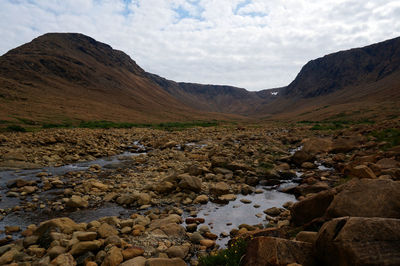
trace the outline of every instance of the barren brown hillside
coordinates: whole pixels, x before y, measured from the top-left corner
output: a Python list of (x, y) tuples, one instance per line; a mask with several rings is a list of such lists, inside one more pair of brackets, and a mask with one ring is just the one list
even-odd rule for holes
[(219, 118), (223, 116), (197, 111), (185, 105), (174, 98), (147, 77), (144, 70), (139, 67), (131, 58), (121, 51), (114, 50), (109, 46), (84, 35), (80, 34), (50, 33), (37, 38), (31, 42), (14, 49), (0, 57), (0, 120), (12, 120), (18, 118), (28, 119), (41, 122), (59, 122), (73, 120), (105, 120), (135, 122), (152, 122)]

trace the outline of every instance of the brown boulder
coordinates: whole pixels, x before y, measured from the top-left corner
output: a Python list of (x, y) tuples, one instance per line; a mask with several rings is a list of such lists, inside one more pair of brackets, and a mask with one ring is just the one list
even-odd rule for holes
[(281, 266), (293, 263), (297, 263), (304, 266), (313, 265), (312, 256), (312, 244), (298, 241), (293, 241), (280, 238), (268, 237), (257, 237), (249, 242), (244, 260), (244, 265), (253, 266), (263, 266), (267, 265), (272, 266)]
[(180, 178), (179, 187), (182, 187), (180, 188), (190, 190), (196, 192), (200, 192), (201, 190), (202, 182), (200, 178), (186, 174), (183, 174), (178, 176)]
[(327, 215), (331, 218), (348, 216), (363, 217), (375, 217), (400, 218), (400, 181), (372, 179), (354, 179), (336, 189), (340, 191), (334, 198), (327, 211)]
[(400, 163), (397, 161), (393, 159), (388, 158), (384, 158), (375, 163), (378, 166), (382, 169), (387, 169), (400, 167)]
[(400, 219), (377, 218), (345, 217), (334, 219), (324, 224), (319, 232), (315, 247), (317, 259), (321, 265), (388, 265), (400, 265)]
[(229, 185), (227, 183), (223, 182), (218, 182), (218, 183), (211, 185), (209, 189), (212, 194), (220, 196), (218, 195), (221, 195), (228, 194), (230, 189)]
[[(353, 177), (375, 179), (376, 177), (375, 173), (367, 166), (365, 165), (357, 165), (359, 166), (351, 167), (348, 170), (347, 168), (348, 174), (349, 175)], [(346, 174), (346, 169), (345, 172)]]
[(116, 266), (120, 265), (123, 261), (123, 256), (120, 249), (117, 247), (113, 246), (107, 254), (107, 255), (103, 263), (102, 262), (102, 266)]
[(319, 193), (315, 195), (308, 197), (305, 199), (294, 204), (291, 209), (292, 223), (297, 226), (303, 225), (310, 222), (315, 219), (323, 216), (334, 198), (335, 193), (334, 190), (328, 190)]
[(325, 138), (314, 138), (310, 139), (305, 139), (303, 142), (303, 146), (302, 150), (310, 154), (315, 154), (327, 152), (331, 149), (332, 145), (332, 140)]
[(294, 153), (291, 159), (291, 161), (295, 164), (300, 166), (302, 163), (307, 162), (312, 162), (315, 160), (315, 156), (314, 155), (303, 150), (299, 150)]

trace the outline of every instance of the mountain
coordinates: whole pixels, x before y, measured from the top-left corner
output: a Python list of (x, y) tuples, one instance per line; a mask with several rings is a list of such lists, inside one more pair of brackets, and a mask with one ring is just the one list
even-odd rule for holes
[(12, 50), (0, 57), (0, 120), (25, 119), (44, 122), (78, 120), (104, 120), (135, 122), (151, 122), (179, 120), (210, 119), (210, 117), (225, 117), (196, 110), (179, 101), (150, 79), (145, 71), (138, 66), (129, 56), (89, 37), (81, 34), (69, 33), (50, 33), (39, 37), (30, 42)]
[(263, 119), (320, 120), (351, 116), (383, 117), (382, 115), (399, 117), (398, 105), (400, 98), (400, 37), (361, 48), (337, 52), (308, 62), (301, 70), (293, 82), (285, 87), (253, 92), (237, 87), (217, 85), (206, 85), (171, 81), (143, 70), (129, 56), (85, 35), (73, 33), (50, 33), (39, 37), (28, 43), (14, 49), (0, 57), (0, 123), (11, 120), (47, 122), (106, 120), (130, 122), (153, 122), (187, 120), (233, 119), (252, 118)]
[(337, 52), (308, 62), (301, 70), (295, 79), (286, 87), (280, 89), (278, 99), (258, 109), (259, 116), (273, 115), (277, 118), (289, 117), (295, 119), (327, 119), (342, 116), (351, 116), (351, 114), (363, 115), (369, 117), (395, 116), (399, 116), (398, 106), (400, 99), (400, 37), (364, 47)]
[(344, 88), (376, 83), (393, 74), (398, 74), (400, 69), (400, 37), (368, 46), (330, 54), (307, 63), (301, 70), (293, 82), (288, 85), (283, 94), (290, 97), (294, 97), (298, 96), (306, 98), (310, 98), (331, 93)]
[(276, 97), (266, 90), (263, 92), (252, 92), (245, 89), (231, 86), (217, 85), (208, 85), (171, 81), (156, 75), (148, 73), (148, 76), (170, 94), (180, 101), (198, 110), (225, 113), (239, 114), (247, 116), (252, 115), (257, 108), (276, 98)]

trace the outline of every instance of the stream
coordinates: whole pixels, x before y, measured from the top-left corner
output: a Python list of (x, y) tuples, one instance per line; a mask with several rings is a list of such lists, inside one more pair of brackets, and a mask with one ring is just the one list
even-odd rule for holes
[[(203, 205), (195, 206), (198, 212), (197, 217), (201, 217), (205, 218), (205, 224), (209, 225), (211, 232), (219, 236), (223, 232), (229, 233), (231, 229), (236, 228), (241, 224), (263, 224), (264, 226), (269, 222), (265, 220), (265, 215), (263, 211), (272, 207), (282, 207), (283, 204), (289, 201), (296, 202), (295, 196), (278, 191), (284, 187), (296, 185), (292, 180), (284, 180), (282, 184), (273, 187), (259, 186), (255, 188), (261, 191), (246, 196), (239, 194), (236, 200), (224, 205), (211, 202)], [(4, 230), (5, 226), (10, 225), (18, 225), (23, 231), (29, 224), (38, 224), (46, 220), (58, 217), (68, 217), (77, 222), (89, 222), (107, 216), (117, 216), (123, 218), (127, 218), (133, 212), (139, 212), (139, 210), (132, 209), (128, 209), (114, 203), (104, 203), (96, 208), (71, 211), (50, 212), (45, 210), (39, 209), (33, 212), (15, 211), (10, 212), (0, 220), (0, 230)], [(80, 162), (57, 167), (46, 167), (41, 169), (29, 170), (16, 170), (0, 171), (0, 194), (2, 199), (0, 202), (0, 209), (12, 208), (20, 204), (21, 200), (17, 197), (10, 197), (6, 196), (7, 188), (7, 183), (17, 179), (40, 181), (40, 177), (35, 176), (41, 172), (47, 172), (52, 174), (52, 176), (61, 176), (69, 172), (76, 171), (83, 171), (88, 169), (90, 165), (97, 164), (105, 168), (111, 165), (116, 164), (123, 163), (128, 156), (134, 156), (142, 153), (123, 152), (122, 154), (106, 158), (102, 158), (88, 162)], [(51, 190), (40, 193), (40, 199), (51, 199), (53, 195), (57, 195), (62, 194), (63, 189), (51, 189)], [(223, 248), (229, 239), (218, 237), (217, 242)], [(319, 170), (331, 170), (321, 165), (319, 165)], [(32, 201), (32, 196), (26, 196), (25, 201)], [(246, 204), (239, 200), (246, 199), (252, 203)], [(182, 217), (189, 217), (189, 213), (185, 212)], [(297, 172), (297, 180), (302, 174)], [(191, 143), (187, 145), (196, 145)], [(1, 237), (5, 236), (3, 232)]]

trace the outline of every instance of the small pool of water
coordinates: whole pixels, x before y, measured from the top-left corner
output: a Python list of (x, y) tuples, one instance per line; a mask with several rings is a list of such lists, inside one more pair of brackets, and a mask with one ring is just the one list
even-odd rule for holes
[[(250, 195), (237, 195), (237, 199), (228, 203), (230, 204), (223, 205), (210, 202), (207, 204), (199, 207), (197, 217), (205, 218), (205, 224), (209, 225), (212, 233), (219, 235), (223, 232), (229, 233), (230, 230), (236, 228), (241, 224), (246, 224), (250, 225), (261, 224), (265, 225), (269, 222), (265, 220), (265, 215), (263, 211), (272, 207), (280, 207), (285, 203), (289, 201), (296, 202), (294, 195), (283, 193), (276, 190), (266, 190), (262, 193), (258, 194), (255, 193)], [(230, 238), (218, 238), (217, 242), (222, 248), (226, 245), (229, 239)], [(249, 204), (241, 203), (240, 199), (247, 199), (253, 201)], [(257, 209), (253, 205), (261, 205)], [(262, 214), (261, 217), (257, 217), (256, 214)]]

